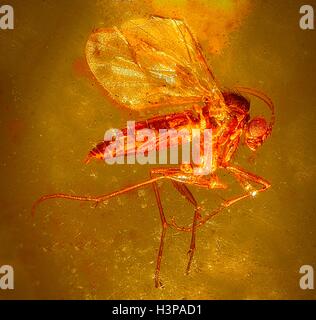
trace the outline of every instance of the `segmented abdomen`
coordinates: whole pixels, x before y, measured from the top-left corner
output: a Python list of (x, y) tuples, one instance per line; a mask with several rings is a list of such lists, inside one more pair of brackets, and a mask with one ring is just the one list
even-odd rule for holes
[[(176, 113), (168, 115), (158, 116), (151, 118), (147, 120), (141, 121), (135, 123), (135, 135), (139, 130), (146, 129), (151, 129), (158, 133), (160, 129), (179, 129), (190, 126), (197, 126), (200, 122), (200, 116), (192, 110), (188, 110), (181, 113)], [(87, 163), (94, 158), (104, 160), (108, 157), (113, 157), (113, 153), (108, 153), (108, 148), (114, 141), (102, 141), (94, 148), (90, 151), (85, 161)], [(117, 151), (116, 156), (127, 155), (130, 150), (126, 144), (125, 145), (121, 152)], [(121, 129), (121, 131), (125, 139), (127, 136), (127, 128)]]

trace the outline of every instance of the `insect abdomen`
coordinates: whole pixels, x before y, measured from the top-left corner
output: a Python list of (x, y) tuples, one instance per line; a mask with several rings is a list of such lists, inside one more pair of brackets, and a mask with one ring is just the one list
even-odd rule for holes
[[(135, 123), (135, 133), (140, 130), (145, 129), (151, 129), (158, 133), (160, 129), (179, 129), (191, 125), (198, 124), (200, 120), (199, 116), (195, 114), (190, 110), (181, 113), (177, 113), (173, 114), (154, 117), (147, 120), (141, 121)], [(92, 158), (102, 159), (103, 160), (107, 158), (106, 151), (107, 147), (110, 146), (113, 141), (102, 141), (94, 148), (90, 151), (85, 161), (86, 163), (90, 162)], [(117, 152), (117, 156), (121, 155), (125, 155), (129, 152), (128, 147), (121, 151), (123, 152)], [(127, 135), (127, 128), (121, 129), (121, 131), (125, 138)], [(114, 155), (112, 153), (109, 157)]]

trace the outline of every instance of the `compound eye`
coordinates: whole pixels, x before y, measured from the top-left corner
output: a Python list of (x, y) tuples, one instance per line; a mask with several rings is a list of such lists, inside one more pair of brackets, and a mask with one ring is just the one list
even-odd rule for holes
[(248, 134), (252, 137), (254, 138), (263, 137), (266, 133), (268, 129), (268, 125), (266, 120), (262, 117), (255, 117), (257, 118), (253, 118), (248, 124)]

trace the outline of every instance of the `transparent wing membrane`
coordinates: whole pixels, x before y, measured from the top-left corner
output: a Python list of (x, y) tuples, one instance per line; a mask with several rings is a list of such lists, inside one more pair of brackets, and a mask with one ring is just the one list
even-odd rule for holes
[(217, 87), (213, 76), (206, 63), (199, 46), (186, 25), (179, 20), (156, 17), (145, 19), (131, 20), (122, 25), (120, 29), (116, 28), (108, 29), (100, 29), (92, 33), (87, 43), (86, 50), (87, 61), (91, 70), (97, 79), (115, 101), (131, 109), (138, 110), (152, 107), (178, 105), (201, 102), (205, 99), (211, 100), (212, 104), (220, 106), (224, 101), (220, 91)]

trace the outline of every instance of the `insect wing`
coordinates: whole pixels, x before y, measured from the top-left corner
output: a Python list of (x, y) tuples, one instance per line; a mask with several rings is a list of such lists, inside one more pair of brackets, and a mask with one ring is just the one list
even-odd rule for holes
[(86, 50), (87, 61), (91, 70), (97, 79), (113, 99), (122, 105), (135, 110), (154, 107), (186, 104), (200, 102), (206, 97), (212, 101), (212, 106), (216, 101), (219, 105), (223, 105), (223, 98), (207, 65), (199, 47), (186, 25), (180, 20), (162, 18), (158, 17), (152, 17), (148, 19), (131, 20), (122, 25), (120, 30), (116, 28), (108, 29), (99, 29), (91, 35), (87, 43)]

